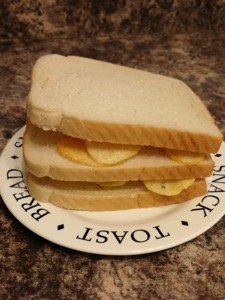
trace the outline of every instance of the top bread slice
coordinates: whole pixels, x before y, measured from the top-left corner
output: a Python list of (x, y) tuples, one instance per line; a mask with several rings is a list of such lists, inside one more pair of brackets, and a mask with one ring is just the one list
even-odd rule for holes
[(101, 141), (124, 144), (151, 145), (151, 146), (193, 151), (207, 153), (213, 153), (217, 152), (222, 141), (222, 135), (209, 112), (201, 101), (185, 83), (175, 79), (143, 71), (85, 58), (73, 56), (48, 55), (40, 58), (33, 68), (31, 89), (27, 101), (27, 113), (30, 120), (33, 124), (45, 130), (61, 131), (65, 134), (87, 140)]

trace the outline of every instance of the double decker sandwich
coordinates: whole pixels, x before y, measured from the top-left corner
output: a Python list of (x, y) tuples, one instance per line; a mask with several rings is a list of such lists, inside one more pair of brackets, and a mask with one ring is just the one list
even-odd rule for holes
[(66, 209), (97, 211), (120, 210), (168, 205), (183, 202), (205, 194), (207, 190), (206, 178), (212, 174), (214, 164), (210, 154), (218, 151), (223, 137), (209, 112), (197, 95), (182, 81), (144, 71), (86, 58), (73, 56), (64, 56), (53, 54), (40, 57), (33, 68), (31, 88), (27, 100), (27, 124), (24, 136), (23, 147), (27, 185), (31, 195), (40, 201), (45, 201)]

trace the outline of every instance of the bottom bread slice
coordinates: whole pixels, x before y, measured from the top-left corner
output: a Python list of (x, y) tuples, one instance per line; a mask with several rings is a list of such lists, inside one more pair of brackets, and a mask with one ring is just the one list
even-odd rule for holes
[(183, 202), (199, 196), (204, 195), (207, 191), (207, 187), (205, 179), (196, 179), (194, 184), (176, 196), (165, 196), (154, 193), (147, 190), (142, 182), (129, 182), (122, 186), (110, 188), (103, 188), (94, 183), (78, 182), (69, 182), (53, 180), (47, 177), (38, 178), (28, 172), (26, 178), (28, 188), (30, 193), (37, 201), (44, 202), (48, 202), (62, 208), (76, 210), (99, 211), (128, 210), (127, 209), (143, 208), (169, 205)]

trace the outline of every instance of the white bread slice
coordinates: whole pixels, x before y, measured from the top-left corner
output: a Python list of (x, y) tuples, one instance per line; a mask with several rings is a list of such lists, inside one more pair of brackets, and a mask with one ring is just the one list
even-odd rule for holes
[(28, 173), (26, 180), (29, 191), (34, 198), (38, 201), (51, 203), (62, 208), (69, 209), (99, 211), (105, 211), (120, 210), (161, 206), (169, 205), (183, 202), (202, 195), (206, 194), (206, 183), (204, 179), (197, 179), (192, 186), (183, 191), (178, 195), (169, 197), (156, 194), (147, 190), (141, 182), (130, 182), (121, 187), (116, 187), (108, 189), (102, 188), (93, 183), (71, 182), (56, 181), (49, 178), (48, 177), (38, 178)]
[(62, 133), (50, 131), (44, 131), (30, 123), (28, 119), (26, 130), (24, 135), (23, 144), (24, 159), (26, 164), (27, 171), (38, 177), (42, 177), (47, 176), (57, 180), (72, 181), (98, 182), (113, 181), (130, 181), (157, 179), (172, 179), (195, 178), (204, 178), (210, 176), (213, 170), (214, 164), (210, 155), (206, 154), (206, 158), (198, 165), (186, 165), (172, 160), (165, 156), (163, 149), (159, 149), (149, 146), (144, 148), (135, 156), (125, 161), (113, 166), (101, 167), (91, 167), (70, 161), (58, 154), (56, 150), (56, 146), (58, 139), (62, 137)]
[(27, 101), (27, 113), (32, 123), (46, 130), (60, 131), (69, 135), (87, 140), (102, 141), (123, 144), (152, 145), (152, 146), (208, 153), (213, 153), (217, 151), (222, 141), (222, 135), (209, 112), (201, 101), (186, 84), (178, 80), (171, 78), (95, 60), (73, 56), (66, 57), (58, 55), (47, 55), (39, 59), (33, 68), (31, 89)]

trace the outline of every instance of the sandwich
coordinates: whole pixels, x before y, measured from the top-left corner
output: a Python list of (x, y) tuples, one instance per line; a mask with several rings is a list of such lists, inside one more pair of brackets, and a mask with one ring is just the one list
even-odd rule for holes
[(182, 81), (157, 74), (82, 57), (51, 54), (39, 58), (33, 67), (31, 87), (27, 99), (27, 122), (23, 142), (23, 151), (27, 186), (31, 195), (39, 201), (49, 202), (62, 208), (78, 210), (101, 211), (121, 210), (169, 205), (184, 202), (203, 195), (207, 192), (206, 178), (212, 174), (214, 166), (211, 154), (217, 152), (220, 147), (223, 137), (212, 116), (198, 96)]

